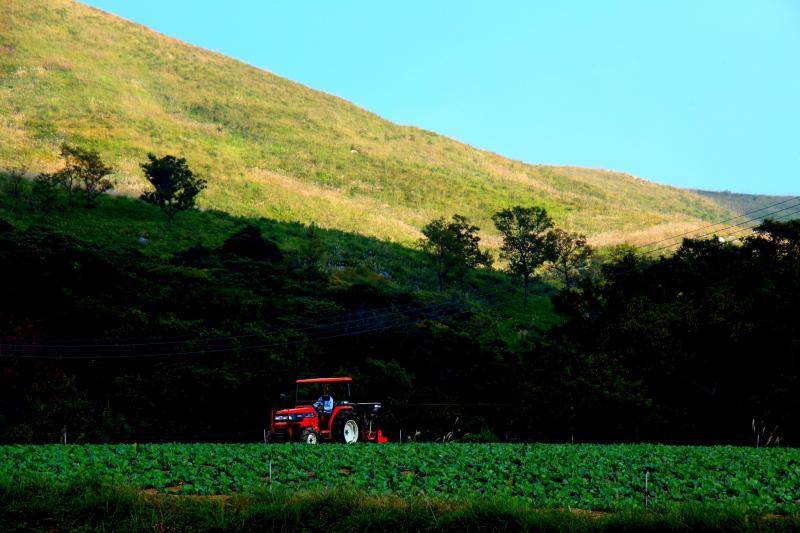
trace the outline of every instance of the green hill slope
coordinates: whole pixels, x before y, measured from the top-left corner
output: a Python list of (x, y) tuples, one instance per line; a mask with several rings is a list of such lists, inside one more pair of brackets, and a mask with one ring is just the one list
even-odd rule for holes
[(713, 191), (695, 190), (697, 194), (711, 199), (720, 205), (729, 209), (738, 215), (751, 214), (751, 218), (762, 220), (771, 217), (785, 217), (795, 212), (793, 199), (798, 198), (793, 196), (759, 195), (735, 193), (727, 191)]
[(210, 181), (201, 201), (202, 206), (244, 216), (264, 216), (286, 221), (317, 222), (321, 227), (335, 228), (402, 242), (416, 240), (420, 227), (436, 216), (457, 212), (468, 216), (482, 228), (489, 247), (498, 245), (489, 216), (498, 209), (515, 204), (544, 204), (559, 225), (593, 235), (597, 243), (653, 238), (730, 214), (727, 209), (697, 194), (605, 170), (529, 165), (495, 155), (420, 129), (395, 125), (339, 98), (313, 90), (229, 58), (179, 42), (104, 12), (67, 0), (0, 0), (0, 168), (22, 167), (37, 172), (58, 166), (57, 147), (64, 140), (94, 147), (118, 169), (117, 192), (137, 195), (145, 183), (138, 166), (148, 152), (179, 154)]

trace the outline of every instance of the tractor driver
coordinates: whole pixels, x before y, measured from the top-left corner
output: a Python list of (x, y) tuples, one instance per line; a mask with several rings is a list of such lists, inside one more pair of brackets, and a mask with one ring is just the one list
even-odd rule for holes
[(324, 385), (322, 394), (313, 405), (316, 408), (320, 415), (320, 426), (323, 422), (323, 419), (327, 419), (333, 411), (334, 401), (329, 392), (328, 384)]

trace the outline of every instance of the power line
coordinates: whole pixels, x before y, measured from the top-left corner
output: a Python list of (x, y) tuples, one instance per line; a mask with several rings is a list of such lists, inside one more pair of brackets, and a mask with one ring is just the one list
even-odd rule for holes
[[(796, 205), (798, 206), (794, 206), (795, 211), (790, 213), (786, 213), (778, 217), (773, 218), (771, 216), (770, 219), (777, 222), (788, 220), (792, 220), (800, 214), (800, 205)], [(730, 239), (731, 237), (735, 237), (735, 239), (741, 239), (744, 235), (738, 235), (738, 232), (733, 232), (726, 235), (719, 235), (726, 239)], [(754, 226), (750, 228), (742, 228), (751, 230), (755, 228)]]
[[(428, 320), (455, 316), (469, 312), (465, 310), (455, 310), (447, 312), (440, 308), (439, 312), (413, 318), (402, 316), (389, 323), (347, 332), (341, 332), (316, 336), (310, 336), (299, 339), (290, 339), (236, 347), (228, 347), (172, 352), (136, 353), (129, 354), (109, 352), (89, 354), (65, 355), (61, 353), (52, 354), (42, 353), (27, 355), (18, 353), (2, 354), (0, 358), (29, 360), (100, 360), (166, 358), (192, 356), (197, 356), (215, 353), (236, 353), (276, 347), (290, 346), (312, 342), (320, 342), (406, 327)], [(486, 304), (481, 308), (488, 309), (507, 304), (507, 299), (490, 304)], [(510, 292), (515, 289), (509, 289), (505, 292)]]
[(683, 237), (695, 232), (699, 231), (735, 220), (739, 218), (752, 215), (758, 212), (770, 209), (786, 203), (792, 201), (800, 200), (800, 196), (796, 197), (791, 197), (767, 206), (740, 214), (740, 215), (723, 220), (690, 230), (678, 235), (668, 237), (652, 242), (637, 246), (637, 248), (642, 248), (655, 245), (665, 241), (671, 240)]
[[(296, 318), (283, 323), (270, 325), (265, 331), (251, 333), (222, 335), (215, 337), (201, 337), (196, 333), (167, 336), (145, 336), (127, 337), (125, 342), (106, 344), (93, 343), (83, 344), (66, 343), (58, 346), (66, 345), (76, 347), (119, 346), (137, 346), (175, 344), (197, 339), (206, 340), (223, 340), (265, 336), (271, 331), (285, 331), (290, 328), (294, 331), (300, 331), (317, 328), (322, 325), (333, 325), (356, 322), (363, 320), (363, 316), (356, 319), (354, 315), (363, 315), (369, 312), (374, 317), (376, 313), (389, 315), (416, 308), (421, 310), (427, 307), (440, 305), (444, 302), (425, 304), (416, 301), (403, 304), (395, 304), (363, 311), (350, 311), (346, 313), (333, 314), (315, 318)], [(71, 337), (69, 338), (52, 338), (53, 341), (65, 341), (86, 339), (87, 337), (82, 338)], [(131, 342), (145, 339), (166, 339), (150, 342)], [(480, 296), (482, 292), (491, 291), (488, 289), (469, 294), (469, 296)], [(327, 321), (339, 318), (346, 315), (354, 317), (343, 320)], [(304, 324), (300, 327), (294, 327), (295, 324)]]
[[(623, 270), (610, 272), (605, 272), (606, 277), (616, 277), (631, 273), (636, 272), (636, 267)], [(682, 244), (683, 243), (673, 243), (673, 244), (665, 246), (652, 250), (632, 254), (642, 257), (646, 257), (654, 252), (661, 250), (670, 248), (674, 246)], [(757, 224), (761, 222), (761, 218), (754, 218), (727, 227), (722, 229), (729, 229), (744, 224)], [(781, 221), (794, 216), (800, 213), (800, 211), (792, 211), (794, 212), (786, 213), (771, 220)], [(692, 238), (695, 240), (705, 237), (717, 234), (716, 232), (711, 232)], [(777, 211), (784, 211), (788, 209), (796, 209), (800, 208), (800, 203)], [(729, 237), (737, 233), (732, 233), (725, 237)], [(752, 229), (752, 227), (748, 228), (741, 228), (744, 229)]]
[[(445, 302), (425, 305), (413, 308), (413, 304), (407, 304), (403, 307), (386, 307), (391, 311), (378, 313), (370, 312), (365, 316), (358, 318), (337, 321), (310, 323), (306, 322), (306, 326), (297, 328), (277, 327), (272, 327), (262, 332), (239, 335), (229, 335), (217, 337), (195, 337), (190, 340), (176, 340), (148, 343), (132, 343), (128, 342), (99, 344), (79, 344), (65, 343), (59, 344), (41, 343), (37, 344), (29, 343), (20, 344), (12, 343), (4, 343), (0, 346), (16, 348), (59, 349), (64, 351), (74, 349), (121, 348), (150, 347), (196, 342), (237, 341), (246, 339), (263, 338), (275, 333), (300, 333), (345, 325), (356, 324), (371, 321), (377, 321), (393, 317), (409, 316), (402, 312), (407, 309), (410, 315), (432, 311), (446, 307), (460, 304), (461, 300), (452, 299)], [(515, 289), (508, 287), (498, 291), (494, 289), (486, 289), (469, 295), (473, 297), (483, 297)]]
[[(56, 344), (0, 344), (0, 347), (16, 349), (58, 350), (57, 354), (28, 356), (17, 354), (14, 358), (91, 359), (106, 358), (110, 356), (101, 354), (85, 355), (72, 355), (63, 353), (77, 349), (83, 351), (101, 348), (130, 349), (141, 347), (158, 347), (192, 343), (241, 342), (247, 339), (263, 339), (275, 334), (295, 334), (313, 332), (302, 339), (290, 339), (253, 345), (228, 346), (195, 350), (164, 352), (156, 352), (148, 354), (115, 354), (114, 357), (125, 358), (162, 357), (180, 355), (190, 355), (260, 349), (270, 347), (325, 340), (397, 327), (396, 322), (404, 324), (417, 313), (416, 322), (429, 319), (424, 313), (433, 313), (461, 303), (456, 300), (415, 307), (416, 302), (392, 306), (386, 306), (376, 313), (375, 309), (364, 312), (369, 316), (335, 321), (338, 315), (329, 315), (328, 321), (304, 322), (305, 326), (294, 328), (272, 325), (263, 332), (213, 337), (170, 337), (166, 340), (153, 342), (139, 342), (76, 344), (72, 343)], [(775, 207), (800, 198), (789, 199), (713, 224), (696, 229), (697, 231), (754, 213)], [(760, 217), (745, 220), (718, 230), (694, 237), (696, 239), (732, 228), (760, 221)], [(362, 328), (349, 333), (349, 326), (368, 322), (389, 321), (388, 323), (371, 328)], [(490, 288), (470, 295), (474, 297), (481, 297), (514, 290), (513, 288), (498, 289)], [(322, 331), (344, 325), (345, 333), (313, 335), (314, 331)], [(639, 249), (684, 236), (692, 232), (685, 233), (639, 246)], [(673, 247), (681, 243), (675, 243), (636, 254), (644, 255)], [(773, 214), (800, 207), (800, 203), (772, 212)], [(789, 213), (777, 218), (784, 218), (796, 213)], [(301, 319), (289, 323), (299, 323)], [(403, 314), (407, 310), (411, 313)], [(13, 356), (9, 354), (3, 357)]]
[[(395, 322), (374, 327), (348, 332), (314, 336), (310, 335), (302, 339), (288, 339), (281, 341), (251, 345), (231, 346), (174, 352), (158, 352), (146, 354), (114, 354), (118, 358), (136, 358), (192, 355), (260, 349), (282, 345), (287, 345), (333, 339), (343, 336), (356, 335), (396, 327)], [(276, 333), (300, 333), (338, 326), (362, 323), (369, 320), (384, 320), (392, 318), (404, 324), (411, 318), (401, 313), (397, 308), (390, 307), (391, 311), (362, 318), (339, 321), (321, 322), (292, 330), (287, 328), (279, 329), (274, 327), (266, 332), (241, 335), (231, 335), (214, 338), (196, 338), (191, 341), (195, 343), (225, 341), (234, 342), (249, 338), (264, 338)], [(10, 347), (15, 348), (57, 349), (60, 353), (46, 357), (56, 359), (89, 359), (108, 358), (108, 355), (101, 354), (87, 355), (64, 355), (64, 351), (79, 348), (132, 348), (140, 346), (162, 346), (190, 342), (183, 340), (173, 340), (164, 342), (146, 343), (126, 343), (81, 345), (69, 344), (54, 345), (42, 344), (4, 344), (6, 348)], [(452, 301), (416, 308), (415, 313), (434, 312), (459, 303)], [(725, 230), (758, 221), (761, 218), (752, 218), (721, 229)], [(487, 296), (499, 292), (495, 289), (489, 289), (473, 294)], [(775, 213), (797, 208), (800, 204), (795, 204), (774, 212)], [(15, 358), (45, 358), (44, 355), (25, 356), (19, 355)], [(674, 244), (647, 251), (647, 254), (674, 246)], [(421, 315), (417, 317), (417, 322), (432, 318)], [(777, 218), (781, 219), (795, 214), (793, 211)], [(709, 232), (696, 238), (713, 234)], [(773, 205), (787, 203), (783, 201)], [(411, 304), (405, 304), (407, 310)]]
[[(760, 217), (757, 217), (742, 221), (723, 228), (718, 228), (711, 232), (708, 232), (691, 238), (695, 239), (716, 235), (720, 232), (733, 228), (749, 224), (757, 223), (761, 221)], [(658, 251), (671, 248), (679, 245), (682, 243), (674, 243), (651, 250), (647, 250), (644, 254), (651, 254)], [(780, 213), (784, 211), (800, 208), (800, 203), (796, 203), (798, 204), (787, 206), (770, 214)], [(798, 214), (795, 212), (788, 213), (776, 218), (781, 219)], [(800, 196), (799, 198), (796, 200), (800, 200)]]

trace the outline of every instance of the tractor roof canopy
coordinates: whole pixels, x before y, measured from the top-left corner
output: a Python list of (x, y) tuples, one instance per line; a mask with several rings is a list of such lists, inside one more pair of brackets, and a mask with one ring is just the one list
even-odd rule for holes
[(300, 379), (296, 380), (296, 384), (311, 383), (326, 383), (347, 382), (351, 382), (353, 378), (349, 377), (333, 377), (331, 378), (322, 378)]
[(348, 403), (351, 399), (351, 387), (352, 377), (332, 377), (330, 378), (322, 378), (300, 379), (296, 380), (295, 405), (305, 405), (313, 402), (313, 398), (317, 398), (316, 393), (311, 393), (315, 385), (323, 384), (324, 388), (328, 388), (328, 384), (340, 384), (334, 387), (337, 390), (332, 392), (340, 401), (344, 397)]

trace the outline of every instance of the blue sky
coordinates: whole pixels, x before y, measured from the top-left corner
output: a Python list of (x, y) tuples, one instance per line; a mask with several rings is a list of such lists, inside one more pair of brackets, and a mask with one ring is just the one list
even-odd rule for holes
[(394, 122), (419, 126), (522, 161), (617, 169), (655, 181), (683, 187), (770, 194), (800, 194), (800, 3), (795, 0), (651, 1), (416, 1), (388, 2), (336, 0), (277, 1), (271, 0), (229, 0), (222, 2), (179, 0), (91, 0), (85, 2), (182, 40), (226, 54), (314, 88), (343, 97)]

